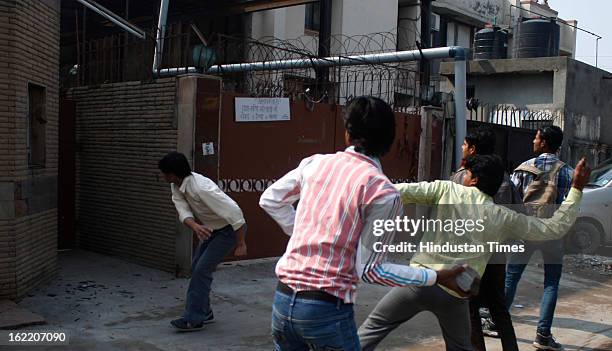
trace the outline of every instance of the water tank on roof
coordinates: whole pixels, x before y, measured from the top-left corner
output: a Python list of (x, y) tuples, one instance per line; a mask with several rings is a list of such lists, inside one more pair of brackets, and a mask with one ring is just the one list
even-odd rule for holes
[(559, 56), (560, 38), (560, 28), (559, 24), (552, 20), (536, 19), (532, 19), (522, 22), (519, 26), (519, 33), (517, 53), (517, 58), (530, 58), (555, 56)]
[(508, 34), (497, 26), (492, 28), (485, 28), (479, 31), (475, 34), (474, 45), (474, 60), (489, 59), (503, 59), (507, 58)]

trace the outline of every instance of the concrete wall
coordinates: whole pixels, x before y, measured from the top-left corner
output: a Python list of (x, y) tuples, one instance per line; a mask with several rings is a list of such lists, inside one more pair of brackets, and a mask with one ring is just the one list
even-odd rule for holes
[(569, 59), (567, 74), (567, 90), (565, 108), (566, 123), (565, 127), (573, 136), (573, 142), (568, 145), (572, 159), (575, 163), (582, 155), (586, 155), (593, 161), (612, 156), (609, 148), (612, 144), (612, 99), (612, 80), (603, 78), (611, 75), (607, 72), (581, 62)]
[[(56, 1), (0, 1), (0, 84), (0, 298), (18, 299), (35, 287), (52, 279), (57, 269), (57, 193), (59, 70), (59, 10)], [(48, 121), (44, 124), (45, 134), (45, 164), (41, 167), (31, 168), (28, 161), (29, 110), (28, 84), (35, 84), (45, 89), (44, 117)]]
[[(177, 234), (176, 212), (171, 201), (169, 185), (161, 179), (157, 166), (157, 161), (168, 152), (177, 149), (178, 142), (177, 99), (177, 85), (175, 77), (148, 82), (129, 82), (77, 88), (70, 91), (69, 96), (76, 103), (76, 194), (77, 242), (81, 248), (121, 257), (144, 265), (175, 272), (175, 242)], [(194, 107), (190, 105), (178, 110), (185, 112)]]
[(467, 48), (471, 48), (473, 46), (472, 37), (472, 27), (456, 22), (448, 23), (447, 30), (447, 46), (459, 46)]
[(509, 12), (509, 7), (508, 0), (435, 0), (432, 5), (434, 12), (456, 18), (456, 19), (473, 25), (489, 23), (493, 23), (496, 18), (498, 25), (504, 24), (507, 20), (507, 12)]
[(381, 0), (377, 1), (365, 0), (343, 0), (343, 10), (341, 14), (341, 30), (339, 33), (350, 36), (353, 35), (361, 35), (380, 32), (395, 32), (397, 27), (398, 11), (399, 7), (398, 0)]
[(266, 37), (274, 37), (280, 39), (294, 39), (300, 36), (304, 35), (305, 23), (305, 5), (301, 5), (291, 7), (253, 13), (251, 16), (252, 26), (251, 37), (258, 39)]
[(553, 102), (553, 82), (554, 76), (551, 71), (541, 74), (509, 74), (501, 76), (480, 76), (470, 77), (467, 84), (475, 87), (475, 97), (481, 101), (493, 104), (506, 104), (511, 103), (519, 107), (533, 108), (533, 109), (550, 107)]
[[(561, 53), (570, 57), (575, 58), (576, 51), (577, 29), (573, 27), (566, 25), (561, 25), (560, 42), (560, 51)], [(578, 22), (574, 20), (571, 20), (566, 23), (574, 26), (578, 26)]]

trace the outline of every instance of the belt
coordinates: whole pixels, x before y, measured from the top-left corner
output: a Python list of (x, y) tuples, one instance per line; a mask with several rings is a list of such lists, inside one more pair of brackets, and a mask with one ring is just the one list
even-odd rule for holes
[[(338, 304), (345, 304), (343, 300), (335, 296), (320, 290), (304, 291), (300, 291), (296, 292), (290, 287), (283, 283), (279, 281), (277, 287), (277, 291), (289, 295), (293, 295), (295, 292), (296, 298), (300, 298), (312, 300), (324, 301), (333, 303)], [(352, 305), (351, 303), (346, 305)]]

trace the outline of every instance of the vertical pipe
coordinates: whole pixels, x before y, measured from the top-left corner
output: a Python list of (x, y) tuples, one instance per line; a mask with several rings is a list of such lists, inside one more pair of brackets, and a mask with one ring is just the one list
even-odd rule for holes
[(595, 67), (598, 67), (598, 45), (600, 38), (598, 38), (600, 37), (596, 38), (596, 52), (595, 59), (596, 57)]
[(77, 85), (81, 85), (81, 73), (82, 69), (81, 60), (81, 54), (79, 32), (79, 22), (78, 9), (75, 9), (75, 25), (76, 39), (77, 63)]
[[(320, 25), (319, 32), (319, 39), (318, 54), (319, 58), (331, 56), (331, 47), (330, 49), (331, 42), (332, 8), (332, 0), (321, 0), (318, 5), (320, 8), (320, 16), (319, 21)], [(329, 86), (329, 79), (330, 71), (328, 67), (325, 67), (316, 69), (318, 95), (323, 96), (324, 92)]]
[(462, 158), (462, 144), (466, 136), (467, 123), (466, 120), (466, 94), (467, 72), (467, 65), (464, 54), (462, 53), (461, 57), (456, 57), (455, 62), (455, 143), (455, 163), (456, 169), (460, 169)]
[(81, 85), (86, 85), (86, 79), (85, 72), (90, 70), (90, 61), (87, 60), (88, 58), (86, 54), (87, 52), (86, 36), (87, 32), (87, 8), (83, 6), (82, 21), (82, 48), (81, 52), (83, 56), (81, 61), (83, 72), (81, 76), (82, 80)]
[(169, 4), (169, 0), (161, 0), (160, 5), (158, 21), (157, 30), (156, 43), (153, 64), (153, 69), (154, 73), (157, 73), (161, 65), (163, 53), (164, 38), (167, 21), (168, 8)]
[[(420, 39), (422, 48), (427, 49), (432, 47), (431, 42), (431, 32), (432, 0), (422, 0), (421, 3), (420, 13), (421, 27), (421, 37)], [(431, 66), (429, 60), (421, 60), (419, 65), (420, 69), (421, 82), (420, 87), (420, 105), (424, 101), (428, 100), (431, 70)]]

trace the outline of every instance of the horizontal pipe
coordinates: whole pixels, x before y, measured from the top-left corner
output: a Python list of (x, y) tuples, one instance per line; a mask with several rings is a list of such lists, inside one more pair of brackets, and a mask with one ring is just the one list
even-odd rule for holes
[(439, 48), (371, 54), (347, 56), (338, 56), (319, 58), (296, 59), (258, 62), (220, 65), (213, 66), (205, 72), (209, 74), (232, 73), (250, 71), (262, 71), (288, 69), (295, 69), (316, 67), (316, 68), (359, 65), (393, 63), (411, 61), (417, 61), (423, 59), (429, 60), (436, 59), (465, 57), (464, 48), (460, 47), (445, 47)]
[[(247, 63), (218, 65), (210, 67), (205, 73), (210, 74), (231, 73), (251, 71), (258, 71), (320, 67), (326, 67), (394, 63), (410, 61), (417, 61), (423, 59), (431, 60), (434, 59), (453, 58), (460, 61), (466, 59), (465, 49), (461, 47), (444, 47), (440, 48), (435, 48), (419, 50), (404, 51), (350, 56), (338, 56), (322, 58), (298, 59), (270, 61)], [(195, 67), (182, 67), (176, 68), (161, 69), (157, 72), (158, 76), (168, 76), (180, 74), (195, 73), (203, 72)]]
[(90, 0), (77, 0), (78, 2), (112, 22), (124, 30), (137, 37), (141, 39), (145, 39), (146, 34), (143, 30), (139, 28), (122, 18), (112, 12), (94, 1)]
[(161, 69), (154, 71), (154, 75), (155, 74), (159, 77), (166, 77), (178, 75), (183, 74), (202, 73), (202, 70), (195, 67), (180, 67), (178, 68), (171, 68)]

